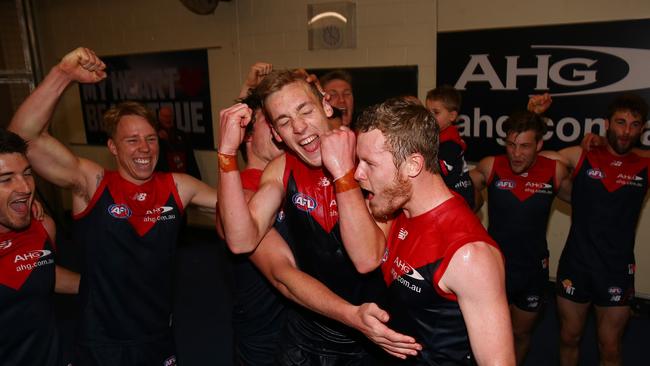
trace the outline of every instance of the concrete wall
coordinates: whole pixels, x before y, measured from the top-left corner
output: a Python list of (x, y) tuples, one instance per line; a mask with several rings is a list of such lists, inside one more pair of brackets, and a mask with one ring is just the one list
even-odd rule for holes
[[(303, 67), (308, 68), (409, 65), (419, 65), (419, 93), (422, 98), (426, 90), (435, 87), (436, 31), (447, 31), (643, 18), (650, 17), (650, 2), (643, 0), (608, 1), (604, 0), (548, 0), (544, 2), (526, 2), (511, 0), (437, 0), (357, 0), (357, 48), (328, 51), (309, 51), (307, 47), (307, 5), (325, 1), (285, 0), (236, 0), (219, 4), (213, 15), (201, 16), (190, 13), (176, 0), (144, 0), (136, 1), (114, 0), (35, 0), (39, 41), (45, 69), (55, 64), (57, 59), (80, 44), (92, 48), (100, 55), (110, 55), (201, 48), (208, 48), (213, 115), (218, 117), (218, 111), (229, 105), (238, 92), (244, 75), (251, 64), (259, 60), (270, 62), (277, 67)], [(85, 144), (85, 138), (77, 88), (71, 88), (61, 102), (54, 120), (54, 133), (66, 143)], [(647, 244), (650, 234), (650, 214), (645, 209), (640, 225), (637, 243), (637, 290), (650, 295), (650, 249)], [(567, 232), (569, 207), (564, 206), (553, 214), (548, 234), (552, 253), (552, 275)], [(216, 184), (214, 151), (199, 151), (197, 155), (204, 179), (210, 184)], [(74, 151), (89, 158), (110, 161), (105, 148), (73, 145)], [(216, 120), (214, 131), (218, 133)]]

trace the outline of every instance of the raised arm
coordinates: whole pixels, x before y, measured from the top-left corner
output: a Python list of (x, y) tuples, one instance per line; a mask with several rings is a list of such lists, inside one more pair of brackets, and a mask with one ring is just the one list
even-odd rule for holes
[(47, 180), (61, 187), (72, 188), (74, 192), (82, 192), (87, 195), (87, 184), (93, 184), (94, 177), (102, 173), (102, 168), (96, 164), (77, 157), (60, 142), (51, 136), (48, 131), (51, 117), (58, 101), (67, 87), (73, 82), (94, 83), (101, 81), (107, 76), (104, 71), (105, 65), (92, 51), (86, 48), (78, 48), (65, 56), (49, 73), (43, 81), (21, 105), (12, 119), (8, 129), (24, 138), (29, 143), (28, 157), (35, 171)]
[(292, 252), (284, 240), (274, 228), (270, 230), (250, 258), (253, 262), (274, 286), (285, 296), (295, 302), (313, 311), (343, 323), (360, 331), (370, 339), (392, 355), (401, 358), (414, 355), (423, 348), (413, 338), (396, 332), (385, 325), (389, 318), (388, 314), (373, 303), (368, 303), (357, 306), (351, 304), (334, 293), (319, 281), (297, 268)]
[(476, 202), (476, 206), (475, 210), (479, 210), (483, 203), (483, 197), (481, 191), (487, 187), (488, 182), (492, 169), (494, 161), (494, 157), (489, 156), (483, 159), (476, 165), (474, 169), (470, 170), (469, 174), (475, 189)]
[(472, 350), (479, 365), (515, 365), (514, 347), (511, 323), (505, 292), (504, 267), (501, 255), (497, 249), (483, 242), (468, 243), (457, 250), (453, 256), (445, 273), (439, 282), (441, 290), (455, 293), (467, 328)]
[(359, 273), (366, 273), (372, 271), (380, 265), (385, 250), (386, 240), (385, 234), (375, 221), (368, 209), (360, 188), (354, 177), (356, 156), (355, 152), (356, 142), (355, 133), (345, 126), (327, 132), (321, 139), (321, 151), (323, 164), (330, 173), (334, 181), (341, 236), (346, 250)]
[(565, 165), (570, 173), (578, 164), (583, 151), (582, 147), (578, 146), (573, 146), (561, 150), (556, 152), (556, 151), (545, 150), (539, 153), (541, 155), (551, 159), (558, 161)]
[(273, 69), (272, 64), (263, 62), (257, 62), (251, 66), (248, 72), (245, 80), (241, 88), (238, 98), (243, 98), (247, 96), (250, 89), (253, 89), (257, 87), (263, 78), (267, 76)]
[(217, 185), (218, 201), (218, 207), (226, 241), (232, 253), (243, 253), (253, 251), (271, 226), (284, 197), (284, 189), (282, 179), (285, 161), (284, 154), (267, 165), (261, 180), (259, 190), (248, 203), (243, 189), (237, 164), (237, 150), (244, 138), (246, 125), (251, 121), (252, 110), (244, 104), (239, 103), (221, 111), (220, 116), (219, 169), (219, 180)]

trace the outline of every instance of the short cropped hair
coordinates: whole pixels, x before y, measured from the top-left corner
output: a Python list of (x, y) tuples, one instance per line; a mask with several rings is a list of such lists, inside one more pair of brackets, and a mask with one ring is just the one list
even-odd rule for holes
[(617, 111), (621, 111), (628, 110), (633, 114), (639, 115), (644, 125), (647, 120), (648, 114), (648, 105), (644, 99), (638, 95), (633, 93), (625, 93), (618, 96), (612, 101), (608, 107), (608, 117), (610, 120)]
[(0, 128), (0, 154), (8, 154), (17, 153), (26, 156), (27, 150), (27, 145), (26, 141), (19, 136), (13, 132), (9, 131), (4, 128)]
[[(317, 97), (318, 101), (322, 101), (323, 95), (320, 93), (315, 84), (311, 83), (307, 83), (305, 74), (297, 70), (274, 70), (262, 80), (256, 89), (256, 93), (261, 101), (262, 103), (262, 107), (264, 107), (269, 96), (280, 90), (285, 86), (294, 83), (304, 83), (313, 94)], [(273, 123), (265, 107), (264, 110), (265, 113), (269, 122)]]
[(534, 113), (527, 111), (517, 111), (512, 113), (504, 123), (503, 128), (506, 134), (515, 133), (520, 133), (528, 131), (534, 131), (536, 141), (540, 141), (547, 132), (547, 125), (542, 117)]
[(356, 129), (358, 133), (368, 132), (375, 129), (381, 131), (386, 139), (386, 149), (392, 153), (395, 166), (399, 167), (406, 159), (410, 155), (414, 153), (421, 153), (425, 160), (425, 169), (432, 173), (436, 174), (440, 172), (438, 159), (439, 137), (439, 129), (434, 115), (418, 102), (414, 102), (411, 98), (390, 98), (384, 102), (365, 109), (357, 120)]
[(328, 72), (319, 78), (320, 83), (324, 88), (327, 83), (333, 80), (342, 80), (346, 82), (352, 87), (352, 77), (350, 73), (344, 70), (340, 69), (336, 69)]
[(446, 109), (453, 112), (454, 111), (459, 112), (461, 107), (462, 99), (460, 92), (452, 86), (448, 85), (443, 85), (438, 87), (427, 92), (426, 100), (441, 101)]
[(117, 126), (121, 118), (128, 115), (133, 115), (143, 117), (157, 132), (158, 128), (158, 123), (153, 112), (147, 107), (141, 103), (132, 101), (125, 101), (109, 108), (103, 115), (103, 124), (102, 126), (105, 133), (112, 139), (117, 129)]

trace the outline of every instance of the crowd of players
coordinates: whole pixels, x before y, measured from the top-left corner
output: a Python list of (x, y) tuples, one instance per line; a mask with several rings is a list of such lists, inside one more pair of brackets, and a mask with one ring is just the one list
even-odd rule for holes
[[(176, 365), (172, 326), (172, 263), (183, 214), (189, 204), (218, 212), (216, 226), (233, 253), (235, 356), (240, 365), (506, 365), (523, 364), (533, 328), (547, 299), (548, 267), (547, 224), (554, 196), (572, 203), (572, 226), (560, 260), (556, 282), (561, 329), (560, 365), (577, 365), (578, 346), (588, 310), (594, 304), (602, 365), (621, 365), (621, 338), (630, 315), (630, 301), (634, 295), (634, 246), (636, 226), (648, 186), (648, 153), (635, 149), (647, 119), (647, 104), (636, 95), (621, 95), (613, 101), (607, 117), (605, 138), (590, 136), (586, 144), (555, 152), (542, 150), (546, 124), (542, 115), (553, 103), (548, 95), (531, 96), (527, 111), (515, 113), (504, 123), (506, 150), (504, 155), (486, 157), (471, 171), (463, 158), (466, 146), (454, 124), (460, 109), (460, 93), (448, 86), (429, 91), (424, 104), (412, 97), (396, 97), (364, 110), (353, 123), (353, 83), (344, 71), (334, 71), (318, 79), (302, 70), (275, 70), (267, 62), (252, 65), (236, 104), (221, 111), (218, 150), (219, 182), (216, 189), (187, 174), (154, 172), (160, 149), (155, 115), (140, 103), (125, 102), (108, 109), (103, 120), (117, 168), (115, 172), (74, 154), (48, 132), (49, 123), (60, 96), (73, 82), (96, 83), (106, 78), (105, 65), (90, 49), (79, 48), (66, 55), (19, 108), (7, 130), (0, 131), (0, 322), (3, 326), (0, 359), (12, 365), (60, 365), (52, 304), (52, 292), (79, 292), (81, 308), (73, 365)], [(82, 244), (84, 265), (80, 277), (55, 265), (53, 223), (31, 215), (35, 187), (32, 172), (71, 192), (75, 242)], [(489, 227), (486, 231), (472, 211), (482, 206), (482, 189), (487, 189)], [(237, 152), (246, 160), (246, 169), (239, 171)]]

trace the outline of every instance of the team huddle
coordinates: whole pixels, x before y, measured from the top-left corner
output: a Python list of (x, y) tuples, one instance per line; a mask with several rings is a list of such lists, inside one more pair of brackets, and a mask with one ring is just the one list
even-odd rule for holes
[[(81, 312), (72, 365), (175, 365), (177, 361), (172, 333), (173, 257), (186, 206), (195, 205), (215, 215), (217, 230), (233, 253), (235, 363), (239, 365), (511, 365), (523, 364), (536, 322), (548, 299), (549, 255), (545, 232), (555, 196), (572, 204), (571, 229), (560, 260), (556, 281), (560, 332), (560, 365), (576, 365), (583, 326), (592, 303), (596, 313), (601, 364), (621, 365), (621, 338), (630, 315), (629, 301), (634, 297), (634, 247), (636, 227), (648, 187), (648, 154), (636, 148), (647, 118), (647, 103), (630, 93), (618, 96), (610, 105), (605, 137), (590, 135), (582, 145), (554, 152), (542, 150), (547, 125), (542, 114), (553, 104), (548, 94), (531, 96), (527, 111), (513, 113), (504, 124), (506, 154), (484, 158), (471, 170), (463, 158), (467, 147), (454, 124), (460, 110), (460, 93), (445, 85), (429, 92), (424, 104), (414, 97), (395, 97), (368, 108), (353, 119), (354, 101), (350, 76), (337, 70), (318, 79), (302, 70), (276, 70), (268, 63), (252, 65), (236, 104), (221, 111), (218, 150), (218, 183), (216, 189), (187, 174), (154, 172), (159, 152), (156, 115), (138, 102), (124, 102), (110, 108), (103, 117), (110, 153), (115, 157), (115, 172), (74, 154), (48, 132), (50, 120), (63, 91), (72, 83), (98, 83), (106, 77), (105, 65), (90, 49), (79, 48), (66, 55), (19, 108), (8, 129), (0, 132), (0, 198), (0, 280), (0, 323), (17, 331), (1, 334), (0, 357), (16, 365), (60, 365), (52, 304), (52, 291), (80, 294)], [(81, 277), (54, 264), (54, 226), (50, 218), (32, 214), (35, 187), (31, 171), (72, 193), (73, 239), (83, 246)], [(487, 190), (489, 227), (485, 229), (474, 212), (482, 206), (482, 191)], [(239, 170), (238, 153), (246, 160), (245, 170)]]

